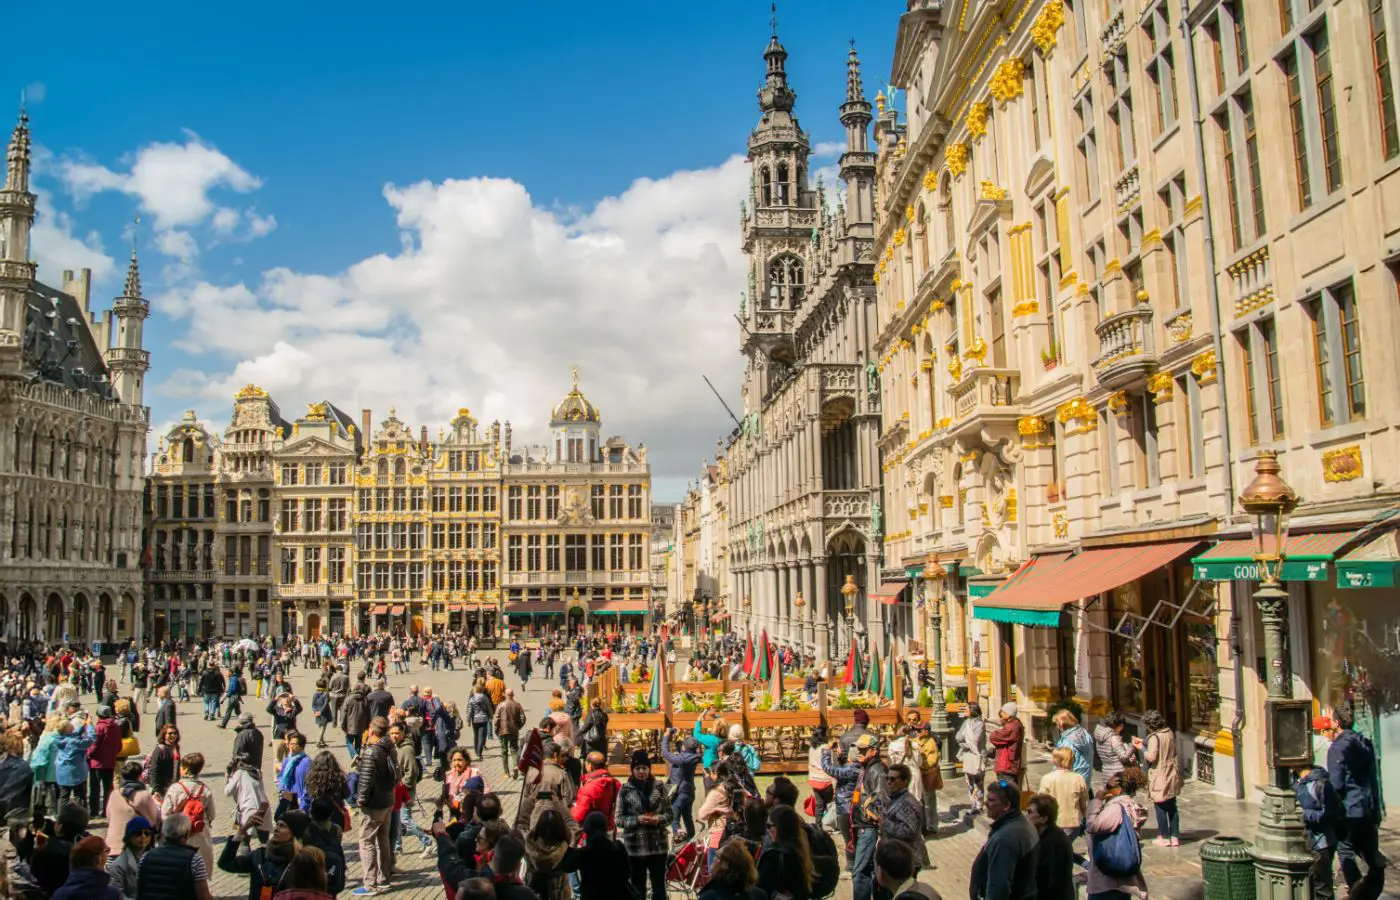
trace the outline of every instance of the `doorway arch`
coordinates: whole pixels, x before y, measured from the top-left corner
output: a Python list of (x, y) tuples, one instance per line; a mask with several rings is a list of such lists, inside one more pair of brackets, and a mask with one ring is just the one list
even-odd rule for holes
[(58, 593), (50, 593), (45, 601), (44, 616), (44, 636), (48, 643), (57, 644), (63, 640), (66, 626), (62, 599)]
[(308, 638), (315, 639), (320, 636), (321, 626), (321, 618), (319, 613), (309, 613), (306, 617), (306, 634)]

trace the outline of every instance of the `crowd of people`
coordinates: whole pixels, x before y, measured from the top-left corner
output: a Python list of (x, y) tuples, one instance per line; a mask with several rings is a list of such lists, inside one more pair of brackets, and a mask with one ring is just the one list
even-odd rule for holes
[[(854, 900), (938, 900), (918, 874), (936, 865), (944, 764), (939, 739), (917, 708), (893, 731), (874, 729), (863, 709), (840, 735), (812, 732), (805, 781), (769, 772), (740, 724), (709, 711), (660, 735), (654, 750), (624, 751), (609, 730), (608, 703), (590, 701), (589, 684), (611, 666), (631, 675), (675, 663), (675, 646), (663, 633), (547, 638), (487, 652), (470, 638), (353, 637), (123, 648), (112, 665), (91, 649), (17, 647), (0, 679), (10, 725), (0, 736), (0, 804), (4, 894), (26, 900), (213, 900), (209, 881), (216, 868), (248, 878), (248, 900), (325, 900), (336, 895), (374, 896), (404, 884), (404, 853), (434, 860), (447, 900), (665, 900), (668, 881), (700, 868), (700, 900), (823, 900), (848, 879)], [(988, 723), (974, 702), (953, 737), (972, 816), (986, 815), (989, 834), (970, 872), (971, 900), (1071, 899), (1082, 881), (1090, 898), (1146, 895), (1138, 833), (1148, 815), (1139, 794), (1156, 810), (1158, 846), (1180, 846), (1176, 734), (1154, 710), (1141, 720), (1145, 737), (1129, 737), (1123, 717), (1110, 712), (1089, 732), (1070, 708), (1055, 713), (1054, 769), (1029, 790), (1025, 730), (1013, 703)], [(1376, 839), (1380, 801), (1375, 750), (1341, 709), (1314, 724), (1329, 743), (1325, 764), (1300, 768), (1296, 787), (1315, 857), (1314, 894), (1329, 897), (1336, 861), (1354, 898), (1378, 894), (1385, 874)], [(222, 791), (207, 784), (212, 747), (182, 746), (176, 702), (198, 701), (205, 721), (233, 730)], [(460, 702), (414, 684), (395, 697), (388, 676), (461, 668), (471, 673), (472, 688)], [(547, 712), (531, 715), (506, 683), (507, 667), (525, 686), (538, 668), (551, 681)], [(725, 672), (744, 651), (735, 641), (697, 646), (692, 672)], [(510, 786), (490, 785), (482, 760), (496, 754)], [(288, 678), (298, 665), (315, 686), (305, 703)], [(513, 812), (502, 799), (519, 792)]]

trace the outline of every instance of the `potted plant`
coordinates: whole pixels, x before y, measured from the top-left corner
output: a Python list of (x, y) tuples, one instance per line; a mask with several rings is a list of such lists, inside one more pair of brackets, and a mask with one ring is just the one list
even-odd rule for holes
[(931, 694), (928, 687), (924, 686), (920, 691), (917, 698), (916, 705), (921, 708), (930, 708), (932, 704)]
[(1052, 341), (1041, 352), (1041, 357), (1043, 366), (1047, 371), (1052, 370), (1057, 367), (1061, 360), (1059, 349), (1056, 343)]

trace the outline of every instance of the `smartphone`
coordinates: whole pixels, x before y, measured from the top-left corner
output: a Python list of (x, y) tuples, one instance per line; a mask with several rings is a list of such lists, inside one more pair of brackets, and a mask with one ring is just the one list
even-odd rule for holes
[(548, 800), (553, 799), (553, 793), (547, 790), (545, 791), (541, 791), (537, 796), (537, 800)]

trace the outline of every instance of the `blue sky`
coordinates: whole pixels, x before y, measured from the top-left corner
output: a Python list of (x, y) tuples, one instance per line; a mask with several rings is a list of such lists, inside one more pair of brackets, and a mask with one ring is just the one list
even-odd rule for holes
[[(291, 415), (323, 396), (350, 410), (365, 405), (437, 429), (459, 405), (515, 422), (517, 440), (543, 440), (548, 406), (566, 390), (569, 364), (580, 363), (584, 389), (604, 410), (604, 430), (652, 446), (659, 499), (674, 497), (712, 449), (727, 420), (699, 378), (706, 371), (735, 405), (741, 364), (732, 316), (744, 283), (736, 213), (748, 175), (736, 156), (755, 122), (769, 17), (767, 2), (403, 4), (317, 4), (244, 2), (236, 14), (182, 3), (100, 4), (81, 1), (20, 6), (20, 34), (3, 67), (14, 98), (28, 87), (42, 208), (33, 246), (45, 282), (58, 283), (56, 268), (93, 265), (100, 279), (94, 300), (104, 304), (118, 289), (132, 215), (144, 215), (139, 237), (146, 292), (154, 304), (146, 342), (155, 357), (147, 394), (155, 423), (169, 423), (188, 407), (219, 428), (228, 420), (231, 386), (253, 379), (269, 388)], [(839, 140), (847, 42), (857, 40), (869, 99), (886, 79), (901, 3), (800, 0), (777, 10), (801, 121), (815, 144)]]

